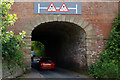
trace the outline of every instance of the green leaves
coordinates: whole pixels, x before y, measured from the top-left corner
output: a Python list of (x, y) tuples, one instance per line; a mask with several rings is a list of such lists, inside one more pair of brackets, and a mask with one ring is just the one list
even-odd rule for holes
[(118, 69), (119, 69), (117, 64), (116, 66), (113, 62), (107, 63), (109, 62), (101, 62), (103, 63), (99, 62), (96, 62), (96, 64), (90, 66), (91, 71), (90, 69), (90, 75), (95, 77), (96, 78), (117, 78), (118, 76)]
[[(0, 8), (2, 11), (0, 14), (0, 18), (2, 21), (0, 24), (0, 31), (3, 33), (1, 34), (0, 35), (1, 39), (2, 37), (2, 56), (3, 60), (6, 64), (7, 61), (8, 68), (12, 68), (16, 66), (16, 65), (20, 65), (18, 66), (23, 67), (23, 61), (24, 57), (22, 49), (24, 47), (25, 43), (23, 39), (25, 36), (26, 32), (24, 31), (23, 30), (20, 34), (19, 32), (20, 35), (15, 35), (13, 31), (7, 31), (6, 25), (7, 26), (13, 26), (15, 21), (18, 19), (16, 14), (10, 14), (8, 13), (10, 8), (11, 8), (12, 3), (13, 5), (13, 0), (4, 0), (4, 2), (3, 2), (0, 0), (1, 6), (0, 4)], [(10, 64), (12, 65), (9, 65)]]
[(100, 54), (99, 59), (100, 57), (100, 60), (94, 64), (93, 63), (90, 67), (90, 75), (94, 76), (96, 78), (118, 78), (120, 70), (118, 68), (120, 67), (118, 66), (120, 63), (120, 16), (119, 16), (114, 19), (112, 25), (113, 23), (113, 28), (110, 32), (110, 34), (109, 38), (106, 42), (106, 46), (105, 46), (103, 54)]
[[(23, 40), (23, 36), (25, 36), (25, 35), (24, 31), (23, 33), (20, 34), (22, 35), (13, 35), (15, 34), (11, 31), (9, 31), (4, 34), (2, 35), (5, 37), (2, 37), (2, 44), (3, 48), (2, 46), (3, 55), (1, 56), (3, 56), (5, 60), (10, 62), (14, 61), (14, 64), (20, 64), (24, 61), (22, 61), (24, 57), (23, 55), (23, 51), (20, 51), (21, 48), (23, 48), (24, 44), (22, 46), (21, 43), (25, 43)], [(24, 64), (20, 65), (21, 66)]]
[[(7, 0), (3, 2), (1, 2), (0, 8), (2, 11), (2, 13), (0, 13), (0, 17), (2, 21), (2, 23), (0, 27), (7, 26), (13, 26), (15, 21), (17, 20), (17, 18), (16, 14), (8, 14), (9, 8), (10, 10), (12, 3), (13, 5), (13, 1), (8, 0), (10, 1)], [(5, 32), (7, 30), (4, 29), (3, 31)]]
[(41, 42), (37, 41), (32, 41), (31, 51), (32, 49), (34, 51), (36, 56), (39, 57), (44, 57), (44, 52), (45, 48), (43, 44)]

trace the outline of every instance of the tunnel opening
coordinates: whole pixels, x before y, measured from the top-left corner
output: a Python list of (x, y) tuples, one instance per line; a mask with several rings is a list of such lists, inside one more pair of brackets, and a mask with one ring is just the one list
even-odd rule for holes
[(87, 63), (86, 46), (86, 34), (84, 30), (85, 29), (83, 29), (79, 26), (73, 23), (60, 21), (53, 21), (55, 22), (50, 22), (42, 23), (34, 28), (31, 34), (32, 36), (31, 41), (39, 41), (44, 44), (45, 48), (45, 49), (44, 55), (47, 57), (52, 57), (54, 59), (56, 66), (57, 66), (68, 69), (79, 72), (83, 71), (87, 69)]
[(31, 41), (31, 53), (33, 51), (34, 52), (36, 57), (40, 58), (46, 56), (44, 55), (45, 53), (45, 48), (44, 44), (39, 41)]

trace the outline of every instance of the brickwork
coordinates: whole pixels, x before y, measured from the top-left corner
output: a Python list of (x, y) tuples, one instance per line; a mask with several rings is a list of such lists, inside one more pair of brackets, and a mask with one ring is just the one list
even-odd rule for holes
[[(73, 23), (77, 25), (83, 29), (85, 31), (86, 35), (86, 50), (87, 50), (85, 54), (86, 54), (87, 58), (87, 63), (88, 67), (89, 65), (93, 60), (94, 62), (94, 57), (92, 60), (90, 56), (91, 52), (91, 51), (95, 51), (97, 48), (95, 47), (96, 41), (102, 37), (102, 38), (107, 38), (109, 36), (109, 32), (112, 28), (112, 24), (111, 23), (114, 18), (117, 14), (114, 14), (118, 12), (118, 2), (82, 2), (82, 14), (80, 15), (57, 15), (51, 14), (53, 15), (47, 14), (34, 14), (34, 3), (32, 2), (15, 2), (11, 9), (9, 13), (16, 13), (18, 17), (18, 19), (14, 26), (11, 28), (14, 29), (15, 33), (18, 34), (21, 30), (25, 30), (27, 33), (27, 37), (26, 39), (28, 43), (28, 47), (26, 49), (27, 52), (26, 53), (30, 54), (30, 52), (31, 46), (30, 48), (31, 41), (30, 39), (32, 30), (34, 30), (34, 28), (42, 23), (57, 21), (61, 21), (66, 22)], [(69, 0), (69, 2), (79, 2), (79, 0)], [(63, 2), (66, 2), (68, 0), (63, 0)], [(30, 56), (27, 58), (30, 60)], [(30, 63), (30, 61), (29, 61), (26, 63)], [(9, 30), (11, 29), (9, 26)], [(28, 64), (27, 68), (29, 66)], [(44, 0), (40, 0), (42, 1)], [(101, 35), (102, 33), (102, 36)]]
[[(111, 23), (113, 19), (116, 15), (115, 13), (119, 12), (118, 11), (118, 2), (82, 2), (82, 14), (80, 15), (74, 15), (80, 18), (81, 20), (88, 21), (89, 24), (92, 24), (94, 29), (98, 29), (97, 28), (102, 30), (104, 32), (102, 32), (105, 37), (107, 37), (109, 35), (109, 31), (112, 27), (113, 26), (109, 23)], [(22, 2), (17, 3), (17, 2), (12, 6), (12, 10), (11, 8), (10, 13), (16, 13), (18, 17), (18, 18), (17, 22), (16, 22), (14, 27), (12, 27), (16, 30), (16, 34), (17, 33), (23, 29), (24, 26), (25, 28), (25, 24), (31, 20), (38, 17), (38, 16), (42, 16), (38, 14), (34, 14), (34, 9), (33, 11), (34, 7), (33, 9), (34, 4), (31, 2), (26, 2), (22, 3)], [(96, 33), (99, 34), (99, 32)], [(43, 19), (44, 21), (44, 18)]]

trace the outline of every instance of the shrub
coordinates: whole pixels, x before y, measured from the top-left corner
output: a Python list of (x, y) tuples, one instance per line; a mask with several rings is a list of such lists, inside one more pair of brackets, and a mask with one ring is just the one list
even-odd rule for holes
[[(5, 33), (4, 33), (2, 37), (2, 53), (3, 61), (7, 61), (9, 68), (10, 66), (14, 66), (14, 67), (18, 65), (21, 67), (23, 67), (23, 59), (24, 57), (22, 49), (24, 46), (25, 42), (23, 40), (24, 35), (25, 37), (25, 33), (23, 30), (21, 34), (20, 32), (20, 35), (14, 35), (14, 34), (11, 30), (9, 33), (9, 31)], [(14, 65), (9, 65), (12, 64)]]
[[(10, 0), (6, 0), (4, 1), (0, 0), (0, 11), (1, 9), (2, 13), (0, 13), (0, 18), (2, 21), (0, 24), (0, 39), (1, 37), (0, 43), (2, 43), (2, 48), (1, 47), (0, 49), (2, 49), (2, 60), (3, 63), (7, 63), (7, 67), (10, 69), (19, 65), (21, 67), (23, 67), (23, 59), (24, 57), (22, 49), (24, 46), (25, 42), (23, 40), (24, 36), (25, 38), (25, 33), (23, 30), (20, 34), (19, 32), (19, 35), (15, 35), (13, 31), (11, 31), (7, 30), (7, 27), (12, 26), (14, 26), (14, 23), (17, 19), (17, 15), (15, 14), (10, 14), (8, 13), (10, 8), (11, 8), (11, 5), (13, 5), (13, 0), (12, 1)], [(4, 66), (3, 67), (4, 69)]]
[(90, 67), (90, 75), (94, 76), (96, 78), (107, 78), (105, 79), (113, 78), (117, 78), (117, 80), (120, 76), (119, 74), (120, 70), (118, 69), (120, 66), (120, 16), (116, 17), (113, 21), (113, 23), (112, 23), (114, 27), (113, 28), (110, 32), (110, 35), (107, 41), (106, 40), (106, 45), (103, 52), (101, 53), (99, 57), (99, 61), (97, 61), (94, 65), (93, 63)]
[(90, 75), (95, 76), (93, 77), (97, 79), (104, 78), (117, 78), (118, 76), (118, 65), (113, 64), (115, 63), (109, 62), (111, 63), (103, 62), (96, 62), (96, 64), (90, 66), (91, 71), (90, 69)]

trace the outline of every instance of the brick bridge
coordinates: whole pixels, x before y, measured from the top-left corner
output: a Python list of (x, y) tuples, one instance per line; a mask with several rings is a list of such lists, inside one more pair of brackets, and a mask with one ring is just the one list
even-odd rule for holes
[[(32, 2), (15, 2), (10, 11), (10, 13), (14, 13), (17, 14), (18, 18), (17, 22), (15, 24), (12, 29), (14, 29), (14, 30), (17, 35), (19, 31), (25, 30), (27, 35), (25, 39), (24, 40), (26, 41), (27, 45), (28, 46), (24, 48), (25, 56), (26, 54), (25, 61), (26, 68), (30, 68), (30, 63), (31, 63), (30, 59), (31, 47), (31, 40), (36, 41), (40, 41), (45, 45), (46, 53), (44, 53), (48, 56), (50, 56), (54, 57), (57, 63), (61, 64), (60, 66), (68, 68), (73, 68), (77, 70), (82, 70), (87, 69), (87, 68), (90, 64), (90, 63), (94, 62), (95, 59), (98, 58), (97, 54), (101, 51), (104, 45), (104, 44), (103, 40), (107, 38), (112, 27), (111, 23), (114, 18), (117, 15), (113, 12), (118, 12), (118, 2), (82, 2), (82, 14), (80, 15), (70, 15), (50, 14), (34, 14), (34, 3)], [(70, 0), (73, 2), (74, 2), (74, 0)], [(9, 26), (9, 30), (11, 29)], [(65, 0), (63, 0), (64, 3)], [(80, 0), (76, 1), (79, 2), (79, 1)], [(90, 54), (93, 53), (93, 55)]]

